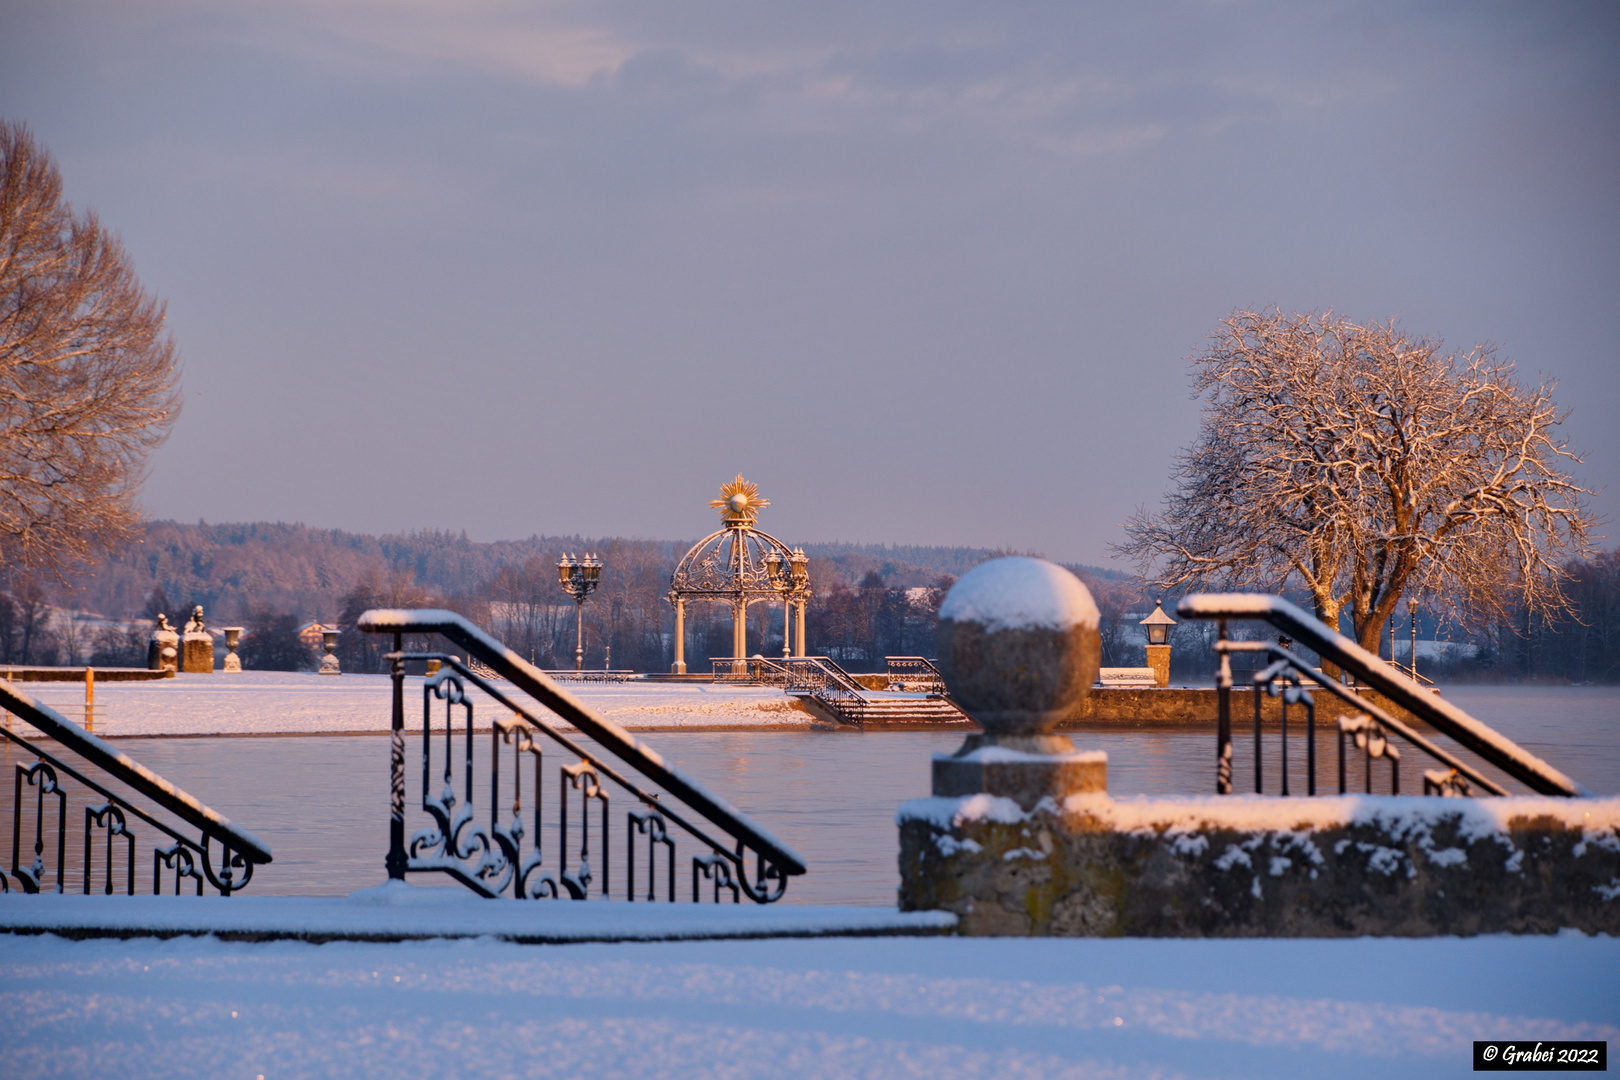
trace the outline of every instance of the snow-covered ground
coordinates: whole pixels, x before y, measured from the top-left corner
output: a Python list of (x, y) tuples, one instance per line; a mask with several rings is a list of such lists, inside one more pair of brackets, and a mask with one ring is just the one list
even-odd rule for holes
[(1620, 1039), (1620, 941), (1567, 936), (1531, 938), (1189, 941), (872, 938), (524, 946), (481, 939), (390, 944), (225, 943), (211, 938), (70, 941), (50, 936), (0, 938), (0, 1057), (9, 1075), (36, 1077), (552, 1077), (924, 1077), (932, 1080), (1097, 1077), (1422, 1077), (1470, 1075), (1473, 1039)]
[[(390, 723), (390, 678), (385, 675), (346, 674), (336, 677), (302, 673), (248, 672), (180, 675), (168, 680), (98, 684), (95, 688), (95, 733), (104, 736), (322, 733), (387, 731)], [(565, 688), (592, 709), (624, 727), (643, 729), (706, 729), (761, 726), (808, 727), (814, 719), (779, 689), (684, 682), (612, 683), (567, 682)], [(44, 701), (77, 722), (83, 719), (84, 685), (69, 683), (20, 683), (17, 688)], [(407, 679), (407, 723), (420, 726), (421, 678)], [(480, 723), (507, 711), (479, 693), (474, 715)]]

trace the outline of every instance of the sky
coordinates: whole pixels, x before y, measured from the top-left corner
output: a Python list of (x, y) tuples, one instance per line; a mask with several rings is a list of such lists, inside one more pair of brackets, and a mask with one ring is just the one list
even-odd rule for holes
[(926, 3), (517, 3), (503, 0), (0, 1), (0, 115), (24, 121), (59, 160), (69, 197), (120, 233), (146, 286), (164, 298), (184, 366), (185, 407), (142, 492), (148, 515), (185, 521), (282, 520), (367, 532), (443, 528), (486, 540), (553, 534), (696, 537), (718, 525), (705, 501), (740, 471), (774, 502), (759, 524), (785, 540), (997, 546), (1104, 565), (1129, 513), (1162, 499), (1173, 455), (1197, 434), (1187, 360), (1234, 307), (1329, 310), (1467, 346), (1492, 341), (1529, 382), (1554, 378), (1594, 511), (1617, 521), (1620, 385), (1611, 326), (1620, 280), (1620, 8), (1612, 4)]

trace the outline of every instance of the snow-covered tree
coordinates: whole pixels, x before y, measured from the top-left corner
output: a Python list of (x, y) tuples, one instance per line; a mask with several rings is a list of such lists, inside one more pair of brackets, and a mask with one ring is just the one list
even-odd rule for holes
[(22, 125), (0, 121), (0, 561), (9, 571), (32, 571), (57, 576), (88, 557), (94, 548), (119, 545), (137, 532), (135, 495), (148, 453), (165, 438), (180, 408), (174, 347), (163, 330), (164, 306), (143, 290), (120, 243), (89, 213), (76, 213), (62, 198), (62, 180), (54, 162)]
[(1305, 588), (1319, 618), (1333, 627), (1347, 608), (1359, 644), (1376, 651), (1381, 629), (1405, 597), (1450, 611), (1500, 613), (1508, 601), (1551, 612), (1567, 606), (1562, 587), (1565, 560), (1588, 553), (1591, 517), (1566, 466), (1580, 461), (1553, 432), (1564, 416), (1551, 400), (1552, 385), (1523, 386), (1490, 346), (1447, 354), (1438, 340), (1410, 338), (1392, 323), (1361, 325), (1332, 314), (1287, 315), (1238, 310), (1223, 320), (1208, 349), (1194, 358), (1194, 389), (1205, 401), (1199, 437), (1175, 462), (1172, 490), (1158, 515), (1139, 510), (1127, 523), (1124, 551), (1162, 588)]

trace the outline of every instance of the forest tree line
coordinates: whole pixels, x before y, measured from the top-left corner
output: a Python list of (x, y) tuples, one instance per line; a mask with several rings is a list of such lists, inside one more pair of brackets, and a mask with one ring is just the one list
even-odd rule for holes
[[(287, 525), (148, 525), (144, 542), (105, 562), (71, 592), (51, 589), (34, 578), (14, 577), (0, 593), (0, 663), (144, 665), (147, 622), (161, 612), (178, 624), (200, 602), (211, 626), (246, 625), (241, 654), (249, 668), (312, 668), (316, 657), (296, 636), (297, 627), (311, 620), (340, 626), (339, 656), (346, 671), (381, 671), (385, 642), (352, 629), (359, 614), (370, 607), (445, 607), (459, 612), (544, 668), (572, 668), (576, 608), (557, 584), (555, 562), (565, 553), (595, 552), (605, 563), (601, 586), (584, 605), (586, 666), (667, 671), (673, 658), (673, 611), (667, 600), (670, 575), (689, 542), (541, 537), (485, 545), (442, 531), (381, 538)], [(816, 592), (806, 617), (808, 652), (832, 657), (852, 671), (880, 670), (887, 655), (931, 655), (938, 605), (956, 576), (999, 551), (967, 548), (806, 545)], [(1584, 682), (1620, 681), (1620, 549), (1567, 566), (1572, 612), (1551, 619), (1526, 612), (1469, 625), (1420, 623), (1420, 635), (1472, 646), (1472, 654), (1424, 664), (1425, 674), (1443, 680), (1511, 680), (1543, 678)], [(1103, 664), (1115, 667), (1144, 663), (1135, 623), (1158, 598), (1138, 581), (1095, 567), (1070, 566), (1089, 586), (1102, 613)], [(688, 608), (686, 649), (691, 671), (731, 651), (730, 608), (700, 604)], [(1215, 663), (1209, 626), (1182, 622), (1172, 633), (1176, 679), (1207, 681)], [(781, 655), (783, 627), (780, 604), (757, 604), (749, 609), (749, 653)], [(116, 623), (95, 629), (51, 615), (61, 607), (96, 611)], [(1396, 633), (1397, 650), (1405, 658), (1405, 622)]]

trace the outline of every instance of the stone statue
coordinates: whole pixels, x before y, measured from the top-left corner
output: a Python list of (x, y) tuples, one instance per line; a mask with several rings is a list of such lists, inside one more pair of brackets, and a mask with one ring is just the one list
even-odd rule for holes
[(196, 604), (191, 618), (186, 625), (182, 641), (181, 665), (180, 670), (185, 673), (212, 673), (214, 669), (214, 646), (212, 634), (205, 629), (203, 607)]

